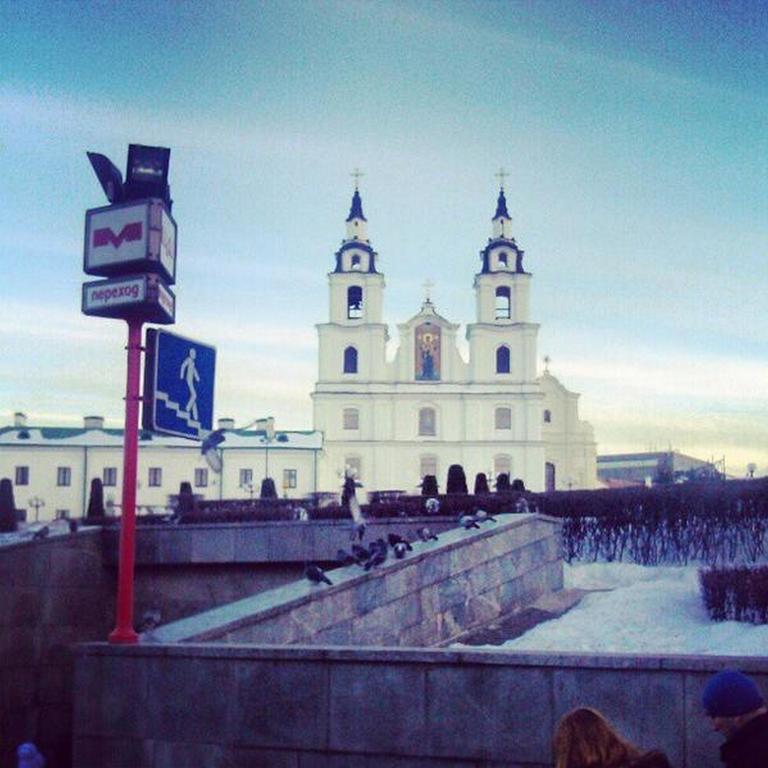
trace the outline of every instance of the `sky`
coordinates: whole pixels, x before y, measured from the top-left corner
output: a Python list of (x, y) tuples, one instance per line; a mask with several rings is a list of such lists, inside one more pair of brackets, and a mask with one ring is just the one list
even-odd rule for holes
[(360, 188), (371, 239), (386, 279), (384, 316), (396, 341), (396, 326), (419, 311), (427, 279), (437, 312), (455, 323), (474, 321), (473, 279), (491, 228), (502, 166), (513, 231), (532, 276), (532, 320), (539, 323), (539, 358), (549, 355), (551, 373), (580, 396), (580, 412), (595, 428), (599, 454), (671, 448), (705, 459), (725, 459), (728, 473), (743, 477), (749, 461), (768, 474), (768, 266), (766, 262), (768, 159), (768, 6), (761, 1), (433, 2), (342, 0), (323, 2), (69, 2), (0, 0), (0, 323), (0, 425), (22, 410), (32, 425), (80, 425), (85, 414), (103, 415), (109, 426), (122, 426), (125, 382), (125, 323), (81, 316), (82, 250), (84, 211), (106, 203), (84, 152), (103, 152), (123, 169), (129, 142), (171, 147), (170, 179), (178, 237), (176, 332), (217, 346), (216, 414), (243, 423), (273, 414), (278, 429), (310, 429), (317, 367), (316, 324), (328, 320), (327, 276), (344, 233), (356, 168), (363, 170)]

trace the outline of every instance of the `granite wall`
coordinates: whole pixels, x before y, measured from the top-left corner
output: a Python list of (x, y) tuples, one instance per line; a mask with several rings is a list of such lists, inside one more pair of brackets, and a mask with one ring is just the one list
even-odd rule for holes
[(530, 604), (544, 593), (562, 588), (563, 567), (560, 555), (560, 522), (533, 515), (500, 515), (497, 522), (486, 522), (479, 530), (454, 527), (440, 535), (439, 541), (414, 541), (413, 550), (400, 560), (390, 555), (386, 562), (366, 573), (357, 564), (329, 572), (333, 585), (314, 585), (304, 579), (162, 627), (154, 636), (159, 642), (220, 641), (238, 643), (254, 643), (413, 646), (432, 646), (447, 643), (503, 614)]
[(602, 711), (633, 743), (665, 750), (675, 768), (719, 768), (719, 741), (700, 711), (700, 693), (709, 675), (725, 666), (736, 666), (752, 674), (768, 696), (768, 658), (658, 657), (511, 654), (490, 650), (276, 647), (183, 644), (111, 648), (105, 644), (79, 647), (76, 668), (76, 723), (74, 761), (76, 768), (233, 768), (259, 766), (281, 768), (411, 768), (426, 766), (446, 768), (544, 768), (551, 765), (551, 741), (557, 720), (574, 706), (589, 705)]

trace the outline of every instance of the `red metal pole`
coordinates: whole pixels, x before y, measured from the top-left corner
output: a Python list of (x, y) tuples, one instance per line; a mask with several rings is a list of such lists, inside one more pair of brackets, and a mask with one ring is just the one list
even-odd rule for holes
[(123, 471), (122, 508), (119, 555), (116, 624), (108, 639), (112, 644), (132, 644), (138, 642), (138, 636), (133, 628), (133, 611), (135, 540), (135, 519), (138, 449), (138, 420), (140, 395), (141, 341), (142, 320), (128, 319), (127, 361)]

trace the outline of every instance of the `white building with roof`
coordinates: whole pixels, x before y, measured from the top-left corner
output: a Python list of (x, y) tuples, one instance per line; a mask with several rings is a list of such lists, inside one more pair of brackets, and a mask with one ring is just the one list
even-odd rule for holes
[(532, 276), (523, 266), (524, 254), (512, 236), (512, 223), (502, 185), (499, 194), (490, 238), (480, 253), (480, 270), (474, 277), (477, 316), (465, 329), (470, 355), (464, 360), (456, 343), (460, 326), (441, 316), (428, 295), (417, 314), (398, 326), (399, 344), (392, 360), (387, 358), (388, 327), (383, 321), (385, 282), (378, 253), (371, 246), (359, 191), (356, 187), (346, 225), (346, 236), (335, 256), (335, 267), (329, 274), (329, 321), (318, 325), (319, 354), (318, 379), (313, 393), (314, 427), (325, 436), (319, 477), (321, 487), (333, 487), (340, 470), (350, 466), (367, 489), (399, 489), (413, 492), (426, 474), (435, 474), (443, 489), (449, 465), (462, 464), (470, 485), (479, 471), (495, 479), (501, 472), (522, 480), (530, 490), (596, 487), (596, 446), (591, 426), (578, 417), (578, 395), (569, 391), (547, 371), (537, 374), (537, 340), (539, 325), (531, 320), (530, 303)]
[[(512, 223), (502, 185), (489, 239), (480, 252), (480, 267), (473, 280), (477, 312), (465, 331), (469, 353), (465, 360), (456, 344), (460, 326), (441, 316), (428, 294), (416, 315), (397, 326), (399, 343), (393, 357), (387, 357), (388, 327), (383, 321), (385, 281), (379, 257), (370, 242), (359, 190), (355, 188), (344, 237), (329, 278), (328, 321), (318, 324), (318, 377), (313, 393), (313, 431), (276, 431), (268, 419), (255, 429), (235, 429), (234, 420), (220, 419), (226, 438), (220, 446), (222, 473), (212, 472), (195, 442), (143, 432), (140, 439), (137, 502), (141, 509), (164, 508), (183, 480), (192, 483), (194, 493), (206, 499), (257, 497), (262, 478), (272, 476), (281, 497), (298, 498), (314, 492), (338, 492), (344, 468), (353, 468), (366, 491), (395, 489), (416, 493), (424, 474), (435, 474), (443, 491), (449, 465), (462, 464), (471, 490), (474, 476), (483, 471), (491, 480), (503, 472), (520, 479), (533, 491), (597, 486), (596, 447), (592, 427), (578, 416), (578, 397), (547, 371), (537, 373), (539, 325), (532, 320), (530, 301), (532, 274), (525, 269), (524, 254), (512, 235)], [(0, 429), (0, 476), (13, 479), (18, 509), (28, 509), (28, 519), (81, 514), (87, 505), (90, 481), (97, 476), (103, 480), (106, 500), (121, 504), (122, 430), (104, 428), (101, 417), (86, 417), (82, 429), (27, 425), (25, 415), (16, 413), (14, 425)]]

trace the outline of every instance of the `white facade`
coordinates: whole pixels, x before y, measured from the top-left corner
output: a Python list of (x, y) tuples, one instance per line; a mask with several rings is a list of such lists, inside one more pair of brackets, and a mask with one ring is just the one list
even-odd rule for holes
[(324, 434), (323, 456), (320, 467), (320, 488), (336, 488), (339, 471), (352, 466), (367, 490), (399, 489), (414, 493), (425, 474), (435, 474), (443, 490), (449, 465), (462, 464), (470, 487), (477, 472), (485, 472), (491, 479), (504, 471), (524, 481), (529, 490), (596, 487), (596, 449), (592, 428), (578, 418), (578, 395), (568, 391), (548, 373), (537, 375), (537, 324), (530, 319), (531, 274), (524, 270), (523, 255), (511, 234), (511, 221), (502, 187), (492, 223), (492, 236), (481, 253), (481, 270), (475, 275), (476, 319), (465, 329), (470, 352), (468, 361), (463, 360), (456, 343), (459, 326), (439, 315), (429, 297), (415, 316), (398, 326), (399, 344), (394, 360), (386, 360), (387, 327), (382, 322), (385, 283), (377, 253), (371, 247), (359, 192), (355, 189), (345, 237), (329, 277), (329, 321), (318, 325), (319, 352), (318, 379), (313, 394), (314, 428)]
[[(212, 471), (201, 454), (199, 442), (143, 433), (139, 442), (137, 486), (137, 512), (165, 511), (170, 496), (177, 494), (182, 481), (190, 482), (194, 494), (204, 499), (258, 497), (262, 478), (273, 477), (279, 496), (287, 498), (300, 498), (317, 490), (318, 465), (322, 442), (320, 434), (308, 432), (277, 432), (272, 441), (267, 441), (263, 430), (235, 430), (231, 421), (221, 446), (222, 468), (220, 475)], [(24, 414), (16, 414), (14, 426), (0, 429), (0, 477), (9, 477), (13, 482), (16, 508), (27, 510), (27, 522), (44, 521), (63, 516), (80, 517), (87, 508), (91, 479), (100, 478), (104, 485), (104, 498), (108, 507), (113, 504), (118, 515), (122, 496), (123, 450), (122, 430), (103, 429), (103, 419), (86, 416), (84, 429), (27, 426)]]

